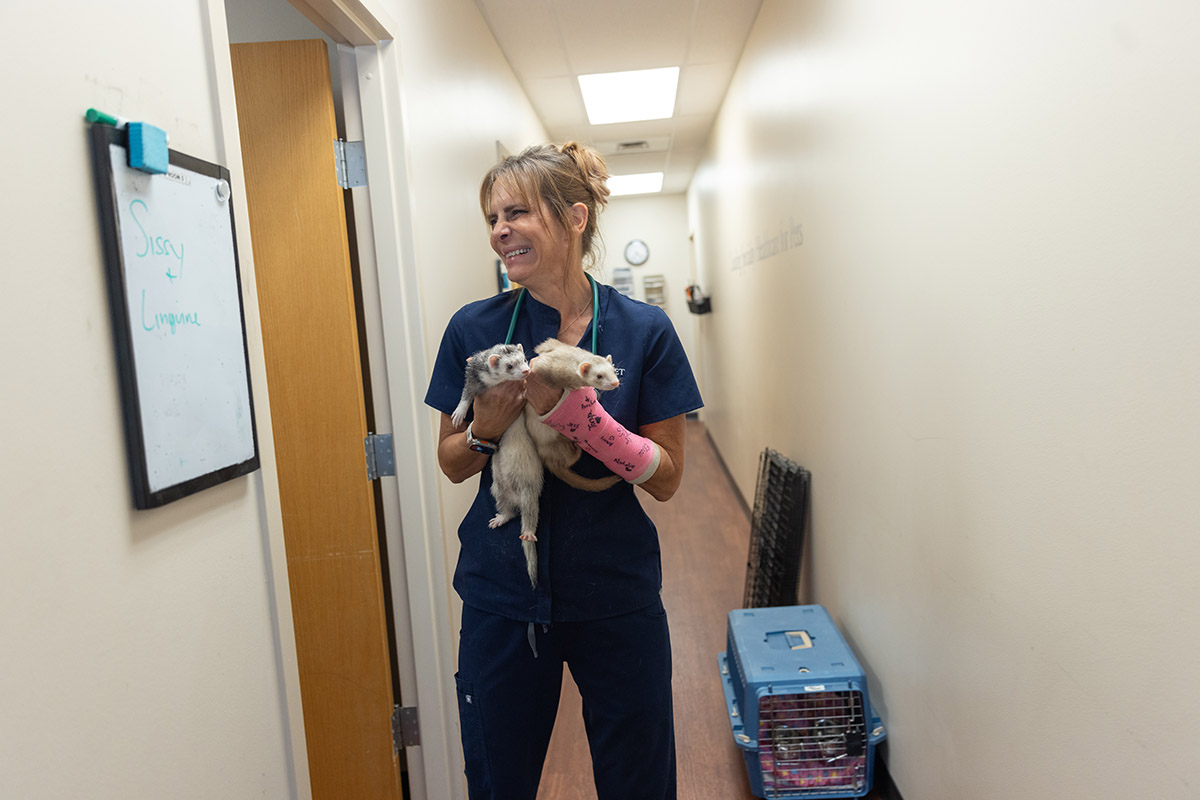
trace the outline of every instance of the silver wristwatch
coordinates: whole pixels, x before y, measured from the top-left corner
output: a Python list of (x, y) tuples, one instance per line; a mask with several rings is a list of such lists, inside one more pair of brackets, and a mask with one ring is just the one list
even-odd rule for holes
[(499, 443), (477, 438), (473, 435), (471, 423), (466, 430), (466, 439), (469, 449), (488, 455), (494, 455), (498, 449)]

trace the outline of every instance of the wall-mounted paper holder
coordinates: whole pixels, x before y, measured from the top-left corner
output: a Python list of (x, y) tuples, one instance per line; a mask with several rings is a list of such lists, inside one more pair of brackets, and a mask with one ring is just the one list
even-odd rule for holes
[(693, 284), (686, 287), (685, 292), (689, 309), (693, 314), (706, 314), (711, 312), (711, 299), (705, 295), (699, 284)]

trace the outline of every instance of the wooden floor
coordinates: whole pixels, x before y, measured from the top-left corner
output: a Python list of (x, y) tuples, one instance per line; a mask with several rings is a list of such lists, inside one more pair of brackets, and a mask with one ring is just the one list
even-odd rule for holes
[[(746, 561), (749, 547), (749, 521), (700, 422), (689, 419), (686, 443), (686, 470), (682, 486), (673, 499), (663, 505), (642, 494), (643, 505), (656, 524), (661, 542), (664, 579), (663, 599), (668, 612), (673, 650), (675, 721), (677, 744), (679, 800), (751, 800), (744, 759), (732, 740), (717, 665), (717, 655), (724, 650), (727, 612), (742, 607)], [(539, 800), (596, 800), (578, 692), (569, 676), (565, 678), (560, 709), (538, 796)]]

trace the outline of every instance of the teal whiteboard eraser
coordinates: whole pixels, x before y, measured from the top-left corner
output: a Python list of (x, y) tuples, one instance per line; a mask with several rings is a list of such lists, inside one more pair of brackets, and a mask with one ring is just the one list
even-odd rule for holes
[(129, 166), (150, 173), (167, 173), (169, 164), (169, 158), (166, 132), (152, 124), (141, 122), (131, 122), (127, 125)]

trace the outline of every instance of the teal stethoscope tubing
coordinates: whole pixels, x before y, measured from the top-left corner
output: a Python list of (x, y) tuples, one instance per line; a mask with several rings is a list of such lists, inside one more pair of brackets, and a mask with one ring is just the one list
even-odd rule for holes
[[(598, 287), (592, 276), (585, 274), (592, 288), (592, 341), (591, 352), (595, 355), (598, 351), (598, 328), (597, 323), (598, 301)], [(527, 290), (523, 286), (517, 297), (509, 328), (504, 344), (510, 344), (515, 328), (519, 312)]]

